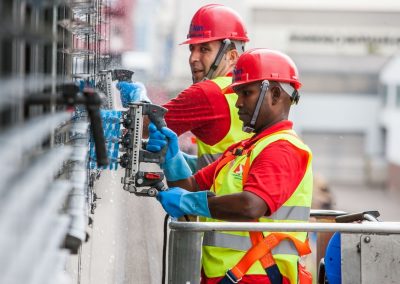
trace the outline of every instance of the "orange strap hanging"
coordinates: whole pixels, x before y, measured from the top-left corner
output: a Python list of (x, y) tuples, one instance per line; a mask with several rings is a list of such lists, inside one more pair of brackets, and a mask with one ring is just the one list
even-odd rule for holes
[(243, 169), (242, 178), (242, 182), (243, 188), (247, 180), (249, 171), (250, 169), (250, 156), (251, 152), (254, 148), (257, 145), (253, 144), (246, 152), (247, 157), (246, 158), (245, 164)]
[[(275, 261), (271, 253), (268, 253), (259, 259), (261, 263), (261, 264), (264, 269), (271, 266), (275, 264)], [(259, 242), (263, 241), (264, 237), (262, 233), (263, 232), (249, 232), (251, 241), (253, 246), (256, 246)]]
[[(275, 262), (273, 259), (271, 251), (275, 247), (284, 239), (290, 239), (294, 244), (300, 256), (312, 253), (308, 243), (308, 239), (306, 242), (302, 242), (297, 239), (291, 235), (284, 233), (272, 233), (251, 247), (242, 258), (230, 271), (237, 279), (241, 279), (255, 262), (261, 259), (266, 255), (271, 255), (267, 257), (268, 260), (272, 259), (272, 264), (270, 262), (269, 266), (275, 264)], [(250, 232), (251, 234), (255, 232)]]

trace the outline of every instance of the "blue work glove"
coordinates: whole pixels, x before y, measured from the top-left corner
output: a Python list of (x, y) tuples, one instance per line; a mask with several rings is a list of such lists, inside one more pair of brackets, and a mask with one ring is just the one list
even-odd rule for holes
[(198, 157), (194, 155), (191, 155), (184, 152), (182, 152), (182, 154), (184, 158), (189, 166), (193, 174), (197, 172), (197, 165)]
[(146, 150), (153, 152), (159, 152), (168, 142), (168, 146), (164, 162), (161, 166), (164, 172), (167, 181), (173, 181), (185, 179), (191, 176), (192, 172), (190, 168), (179, 149), (178, 138), (175, 132), (166, 127), (162, 128), (160, 132), (153, 123), (149, 123), (149, 139), (146, 148)]
[(208, 201), (209, 191), (205, 191), (191, 192), (186, 190), (179, 187), (172, 187), (165, 191), (160, 191), (157, 196), (157, 199), (161, 204), (166, 212), (171, 216), (177, 218), (181, 217), (184, 215), (194, 215), (198, 216), (211, 217), (210, 211), (208, 205)]
[[(109, 110), (101, 110), (100, 115), (101, 113), (102, 124), (104, 133), (105, 143), (107, 150), (107, 155), (110, 162), (108, 167), (103, 167), (103, 170), (107, 168), (111, 170), (116, 170), (118, 167), (119, 141), (119, 137), (121, 136), (121, 127), (120, 120), (122, 115), (121, 111)], [(90, 169), (97, 169), (97, 160), (95, 150), (95, 146), (92, 134), (89, 140), (89, 161), (88, 165)]]
[(82, 80), (84, 79), (80, 79), (75, 81), (75, 85), (79, 87), (79, 91), (81, 91), (82, 92), (86, 87), (93, 88), (95, 87), (95, 84), (94, 79), (90, 79)]
[[(146, 150), (153, 152), (160, 152), (168, 143), (168, 141), (165, 135), (159, 130), (157, 128), (154, 123), (150, 122), (148, 127), (149, 133), (149, 138), (146, 146)], [(173, 150), (171, 144), (171, 149), (168, 153), (168, 157), (164, 157), (167, 159), (172, 159), (170, 158), (177, 154), (175, 152), (179, 151), (179, 149), (175, 149), (175, 144)]]
[(147, 95), (147, 91), (146, 88), (143, 83), (139, 82), (132, 83), (121, 81), (116, 84), (117, 89), (120, 91), (120, 95), (122, 106), (126, 108), (130, 102), (131, 103), (141, 101), (143, 101), (151, 103), (151, 102)]

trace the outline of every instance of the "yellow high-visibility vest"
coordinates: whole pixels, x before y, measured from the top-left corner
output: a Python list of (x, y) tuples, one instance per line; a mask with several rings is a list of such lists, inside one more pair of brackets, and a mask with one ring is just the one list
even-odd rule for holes
[[(207, 144), (198, 138), (196, 139), (198, 150), (198, 155), (197, 168), (200, 169), (211, 163), (217, 159), (227, 148), (233, 144), (242, 140), (250, 138), (253, 134), (246, 133), (242, 129), (243, 124), (238, 115), (238, 110), (235, 106), (237, 99), (237, 94), (233, 93), (227, 93), (229, 94), (224, 94), (229, 106), (231, 122), (230, 120), (230, 128), (226, 136), (217, 143), (213, 145)], [(219, 77), (212, 80), (211, 81), (215, 82), (222, 90), (229, 86), (232, 82), (232, 77)]]
[[(311, 204), (313, 182), (311, 165), (312, 155), (311, 150), (298, 138), (293, 130), (284, 130), (269, 135), (258, 140), (250, 154), (250, 165), (263, 149), (265, 149), (269, 144), (279, 140), (286, 140), (296, 147), (309, 153), (309, 159), (305, 174), (298, 186), (290, 198), (274, 213), (271, 216), (259, 218), (259, 222), (308, 222)], [(236, 265), (248, 249), (252, 246), (248, 232), (205, 232), (203, 237), (202, 258), (202, 263), (206, 276), (210, 278), (224, 276), (227, 270)], [(247, 156), (246, 154), (241, 156), (237, 156), (234, 160), (222, 167), (216, 178), (211, 190), (215, 192), (217, 196), (238, 193), (243, 191), (241, 168), (244, 168)], [(272, 250), (273, 256), (280, 270), (281, 274), (290, 280), (290, 283), (297, 283), (298, 278), (297, 271), (299, 257), (296, 249), (291, 241), (285, 240)], [(258, 260), (251, 267), (246, 274), (256, 274), (261, 275), (266, 273)], [(304, 242), (306, 238), (306, 232), (292, 232), (287, 234), (289, 234)], [(207, 222), (223, 222), (223, 221), (204, 217), (200, 220)], [(271, 233), (264, 232), (264, 237)]]

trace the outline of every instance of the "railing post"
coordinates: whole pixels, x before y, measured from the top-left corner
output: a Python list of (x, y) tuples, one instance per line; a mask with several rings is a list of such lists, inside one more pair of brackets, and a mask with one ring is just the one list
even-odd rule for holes
[(168, 264), (168, 283), (173, 284), (198, 284), (200, 281), (201, 257), (201, 242), (202, 234), (201, 232), (179, 231), (171, 230), (169, 236)]

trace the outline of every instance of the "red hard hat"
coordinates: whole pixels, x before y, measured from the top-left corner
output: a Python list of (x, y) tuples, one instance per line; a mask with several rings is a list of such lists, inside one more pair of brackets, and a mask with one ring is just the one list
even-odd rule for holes
[(195, 14), (192, 19), (186, 41), (185, 41), (180, 44), (195, 44), (218, 40), (228, 39), (242, 41), (246, 42), (249, 41), (243, 21), (237, 12), (225, 6), (218, 4), (209, 4), (200, 8)]
[(301, 82), (299, 80), (297, 67), (291, 58), (285, 54), (278, 51), (262, 48), (255, 48), (257, 49), (252, 49), (245, 52), (240, 56), (234, 70), (233, 82), (230, 87), (234, 87), (252, 82), (265, 80), (289, 83), (297, 90), (302, 86)]

